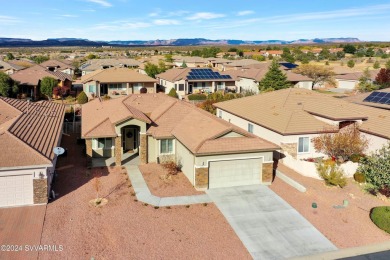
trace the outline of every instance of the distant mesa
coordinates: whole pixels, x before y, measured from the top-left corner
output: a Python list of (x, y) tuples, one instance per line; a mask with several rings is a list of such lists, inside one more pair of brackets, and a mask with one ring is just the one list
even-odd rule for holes
[(279, 40), (255, 40), (251, 41), (245, 40), (223, 39), (219, 40), (213, 40), (202, 38), (193, 38), (185, 39), (187, 38), (164, 40), (150, 40), (146, 41), (142, 40), (131, 40), (125, 41), (121, 40), (115, 41), (92, 41), (87, 39), (77, 38), (50, 38), (46, 40), (41, 40), (37, 41), (29, 39), (15, 38), (4, 38), (0, 38), (0, 47), (39, 47), (84, 46), (90, 46), (95, 47), (112, 45), (110, 46), (190, 46), (213, 45), (258, 45), (279, 44), (283, 45), (290, 44), (304, 44), (337, 43), (347, 43), (362, 42), (357, 38), (348, 37), (344, 38), (326, 38), (304, 39), (300, 39), (291, 41)]

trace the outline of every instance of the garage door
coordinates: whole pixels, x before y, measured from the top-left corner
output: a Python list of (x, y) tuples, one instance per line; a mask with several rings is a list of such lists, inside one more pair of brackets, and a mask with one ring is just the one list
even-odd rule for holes
[(261, 157), (256, 159), (234, 160), (221, 161), (209, 162), (209, 188), (229, 187), (245, 185), (260, 184), (261, 182), (261, 169), (262, 161)]
[(33, 204), (33, 180), (32, 175), (28, 174), (28, 175), (3, 176), (0, 177), (0, 207), (8, 206), (12, 206), (25, 205)]

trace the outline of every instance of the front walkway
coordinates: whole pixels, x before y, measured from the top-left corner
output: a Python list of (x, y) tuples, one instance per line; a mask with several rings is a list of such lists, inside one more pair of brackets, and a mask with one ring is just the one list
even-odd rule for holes
[(250, 185), (237, 187), (213, 189), (207, 190), (206, 192), (214, 202), (223, 214), (254, 259), (281, 259), (316, 254), (338, 249), (309, 222), (286, 202), (266, 186), (262, 185)]
[(185, 205), (197, 204), (206, 203), (211, 203), (212, 201), (207, 194), (186, 196), (168, 197), (159, 197), (152, 195), (138, 167), (138, 157), (125, 163), (124, 163), (135, 192), (138, 200), (145, 203), (158, 207), (172, 206)]

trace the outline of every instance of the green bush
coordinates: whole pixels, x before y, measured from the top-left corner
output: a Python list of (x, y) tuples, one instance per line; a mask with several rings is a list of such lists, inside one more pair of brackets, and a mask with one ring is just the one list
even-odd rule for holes
[(370, 217), (374, 224), (380, 228), (381, 229), (388, 233), (390, 233), (390, 206), (382, 206), (380, 207), (376, 207), (371, 210), (371, 212)]
[(365, 183), (366, 181), (364, 174), (360, 173), (361, 172), (356, 172), (353, 177), (354, 177), (354, 180), (359, 183)]
[(88, 102), (88, 98), (85, 92), (83, 90), (77, 97), (77, 102), (80, 104), (84, 104)]
[(192, 94), (188, 96), (188, 99), (191, 100), (206, 100), (207, 98), (207, 96), (203, 94)]
[(321, 161), (318, 163), (316, 165), (317, 172), (322, 179), (324, 179), (324, 180), (327, 185), (338, 186), (342, 188), (346, 186), (347, 182), (347, 180), (342, 169), (340, 169), (338, 165), (333, 161), (327, 160), (329, 161)]
[(349, 160), (355, 163), (357, 163), (361, 160), (360, 159), (364, 157), (364, 155), (358, 154), (351, 154), (353, 155), (349, 156)]
[(178, 98), (178, 95), (175, 89), (173, 88), (169, 91), (168, 96), (170, 96), (174, 98)]
[(366, 181), (374, 186), (374, 187), (379, 188), (386, 186), (390, 186), (390, 142), (374, 153), (361, 159), (357, 171), (365, 175)]

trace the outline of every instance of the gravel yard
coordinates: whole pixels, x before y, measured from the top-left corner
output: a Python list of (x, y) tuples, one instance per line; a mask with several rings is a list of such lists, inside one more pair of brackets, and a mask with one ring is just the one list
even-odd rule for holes
[[(339, 248), (346, 248), (366, 245), (390, 240), (390, 235), (376, 227), (371, 221), (369, 216), (369, 212), (371, 208), (382, 205), (390, 205), (390, 201), (383, 201), (371, 195), (364, 193), (356, 182), (352, 179), (348, 179), (348, 185), (342, 189), (335, 187), (326, 186), (323, 181), (303, 176), (279, 164), (279, 169), (284, 173), (307, 188), (307, 192), (303, 193), (290, 186), (277, 177), (270, 187), (270, 188), (297, 210), (333, 243)], [(337, 209), (332, 206), (343, 204), (343, 200), (348, 200), (349, 204), (346, 208), (341, 208)], [(313, 201), (318, 204), (318, 208), (313, 210), (312, 206)]]
[(167, 175), (167, 170), (159, 164), (153, 163), (149, 164), (140, 166), (140, 170), (152, 194), (156, 196), (163, 197), (178, 196), (182, 196), (197, 195), (204, 194), (204, 192), (196, 190), (191, 184), (185, 175), (181, 171), (176, 175), (171, 175), (168, 180), (161, 177)]
[[(59, 196), (56, 200), (48, 204), (43, 231), (41, 244), (62, 245), (65, 249), (61, 252), (40, 252), (40, 259), (89, 259), (93, 257), (97, 259), (232, 259), (251, 259), (248, 252), (218, 209), (213, 204), (203, 205), (182, 206), (167, 208), (155, 208), (137, 201), (132, 194), (133, 190), (127, 177), (120, 168), (94, 168), (87, 177), (84, 158), (81, 153), (81, 148), (75, 145), (75, 140), (64, 136), (62, 145), (68, 149), (68, 157), (59, 159), (58, 168), (59, 176), (54, 187)], [(93, 177), (95, 173), (103, 174), (100, 178), (101, 186), (100, 196), (108, 199), (108, 203), (99, 208), (90, 205), (89, 201), (97, 197)]]

